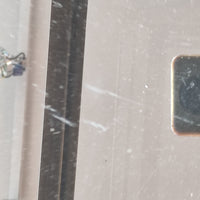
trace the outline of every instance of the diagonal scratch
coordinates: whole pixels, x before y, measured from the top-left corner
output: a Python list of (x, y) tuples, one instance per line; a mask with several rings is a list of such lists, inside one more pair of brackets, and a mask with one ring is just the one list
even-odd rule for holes
[(194, 121), (186, 119), (187, 118), (180, 117), (176, 115), (175, 114), (174, 118), (189, 124), (194, 125), (194, 123), (196, 127), (197, 126), (200, 126), (200, 124), (196, 124), (195, 123)]
[(62, 117), (58, 116), (54, 114), (52, 114), (53, 117), (58, 120), (66, 124), (71, 127), (77, 127), (77, 124), (73, 122), (72, 122), (69, 120)]
[(107, 90), (104, 90), (100, 88), (93, 86), (89, 84), (86, 84), (86, 88), (96, 93), (104, 95), (108, 95), (115, 98), (128, 102), (133, 104), (142, 105), (141, 103), (134, 101), (131, 99), (120, 96), (115, 93), (111, 92)]
[(108, 127), (103, 126), (103, 125), (93, 121), (87, 120), (83, 120), (83, 123), (93, 126), (93, 127), (98, 129), (102, 131), (100, 132), (106, 132), (108, 129)]

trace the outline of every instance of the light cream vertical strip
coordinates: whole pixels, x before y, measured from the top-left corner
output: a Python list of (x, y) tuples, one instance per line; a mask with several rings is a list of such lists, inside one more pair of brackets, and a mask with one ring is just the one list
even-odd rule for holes
[(49, 37), (50, 21), (51, 5), (51, 1), (47, 0), (33, 0), (31, 6), (31, 16), (30, 21), (29, 40), (28, 61), (27, 80), (27, 91), (25, 117), (25, 124), (23, 142), (21, 174), (20, 180), (19, 199), (21, 200), (26, 199), (30, 200), (34, 200), (38, 199), (39, 174), (40, 173), (41, 150), (43, 127), (44, 108), (45, 98), (46, 77), (47, 67), (48, 53)]
[[(18, 192), (20, 173), (21, 162), (22, 142), (23, 133), (25, 108), (26, 90), (27, 77), (25, 72), (24, 76), (20, 77), (16, 77), (14, 78), (15, 84), (16, 89), (14, 94), (16, 99), (14, 109), (14, 115), (15, 115), (13, 123), (12, 149), (11, 150), (11, 168), (10, 172), (9, 189), (9, 199), (16, 199), (18, 196)], [(24, 54), (27, 54), (28, 48), (29, 26), (30, 18), (31, 4), (31, 0), (20, 0), (19, 9), (18, 30), (16, 34), (17, 34), (17, 52), (21, 52), (22, 51), (26, 53)]]

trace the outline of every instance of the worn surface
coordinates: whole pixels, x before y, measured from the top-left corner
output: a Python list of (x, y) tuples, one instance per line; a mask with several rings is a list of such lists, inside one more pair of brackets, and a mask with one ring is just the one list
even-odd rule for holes
[[(24, 120), (25, 98), (26, 76), (18, 77), (6, 79), (2, 79), (0, 82), (0, 91), (1, 95), (0, 102), (1, 107), (0, 118), (0, 186), (0, 199), (15, 199), (18, 195), (19, 181), (22, 140)], [(1, 20), (0, 25), (2, 30), (0, 34), (0, 46), (5, 48), (7, 50), (12, 54), (16, 54), (20, 51), (27, 52), (28, 40), (28, 34), (29, 12), (30, 14), (29, 5), (29, 0), (18, 0), (14, 1), (10, 0), (3, 1), (0, 2), (1, 11), (0, 16)], [(23, 36), (23, 42), (21, 41)]]
[(27, 199), (32, 200), (38, 199), (39, 182), (40, 174), (41, 153), (42, 145), (42, 141), (43, 125), (45, 105), (45, 98), (48, 94), (45, 92), (46, 86), (47, 62), (48, 56), (49, 36), (51, 3), (47, 0), (33, 0), (30, 9), (30, 17), (28, 39), (29, 39), (27, 55), (28, 60), (27, 61), (28, 67), (26, 72), (27, 76), (26, 85), (26, 90), (25, 115), (23, 119), (24, 124), (23, 137), (22, 151), (21, 168), (20, 181), (19, 196), (19, 200)]
[(172, 124), (174, 131), (178, 134), (189, 134), (187, 135), (196, 134), (200, 134), (200, 118), (199, 120), (200, 112), (200, 56), (178, 56), (174, 61), (172, 65), (172, 103)]
[(48, 93), (45, 103), (46, 109), (44, 119), (44, 124), (42, 152), (40, 177), (39, 192), (39, 200), (44, 200), (73, 199), (74, 191), (76, 164), (76, 158), (78, 135), (80, 104), (81, 93), (82, 75), (84, 49), (85, 35), (85, 29), (87, 5), (87, 1), (79, 0), (72, 1), (70, 0), (64, 1), (60, 0), (58, 1), (52, 1), (51, 27), (50, 34), (49, 57), (48, 61), (47, 84), (46, 92)]
[(200, 50), (200, 28), (199, 24), (200, 18), (200, 2), (196, 0), (137, 0), (131, 1), (117, 0), (91, 0), (88, 5), (88, 16), (86, 34), (85, 60), (83, 78), (83, 85), (78, 154), (78, 160), (76, 181), (75, 200), (103, 200), (168, 200), (199, 199), (200, 155), (200, 137), (181, 137), (176, 135), (171, 131), (170, 108), (170, 96), (171, 84), (170, 75), (172, 57), (183, 54), (199, 54)]

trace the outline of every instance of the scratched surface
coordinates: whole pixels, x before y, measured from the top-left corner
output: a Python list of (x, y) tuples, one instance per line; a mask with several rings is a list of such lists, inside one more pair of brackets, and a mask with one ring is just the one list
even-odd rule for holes
[[(1, 107), (0, 118), (0, 185), (0, 199), (16, 199), (18, 194), (19, 178), (20, 167), (22, 134), (24, 119), (25, 93), (25, 77), (20, 77), (16, 78), (4, 79), (0, 81), (0, 91), (1, 95), (0, 102)], [(2, 0), (0, 3), (1, 10), (0, 15), (1, 20), (0, 24), (1, 28), (0, 37), (0, 46), (8, 50), (11, 54), (15, 54), (21, 51), (26, 51), (27, 45), (28, 29), (27, 22), (29, 18), (29, 11), (28, 7), (29, 1), (19, 0)]]
[(90, 200), (167, 200), (200, 199), (199, 189), (200, 163), (200, 137), (183, 137), (177, 136), (171, 131), (170, 112), (170, 65), (173, 57), (182, 54), (199, 54), (200, 50), (200, 28), (199, 24), (200, 18), (200, 2), (196, 0), (144, 0), (126, 1), (122, 0), (116, 1), (94, 0), (89, 2), (86, 36), (85, 59), (84, 67), (80, 133), (79, 140), (75, 200), (85, 199)]

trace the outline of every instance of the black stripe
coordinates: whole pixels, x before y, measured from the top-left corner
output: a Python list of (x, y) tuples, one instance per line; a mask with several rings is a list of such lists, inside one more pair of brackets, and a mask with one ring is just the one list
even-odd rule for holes
[(57, 0), (52, 2), (51, 26), (50, 33), (49, 54), (48, 63), (47, 82), (46, 93), (47, 93), (45, 105), (46, 105), (44, 120), (44, 125), (41, 162), (41, 168), (39, 190), (39, 200), (46, 200), (63, 199), (72, 200), (74, 195), (74, 191), (76, 167), (75, 168), (76, 163), (78, 139), (78, 134), (81, 96), (83, 62), (84, 53), (85, 33), (87, 6), (87, 0)]

